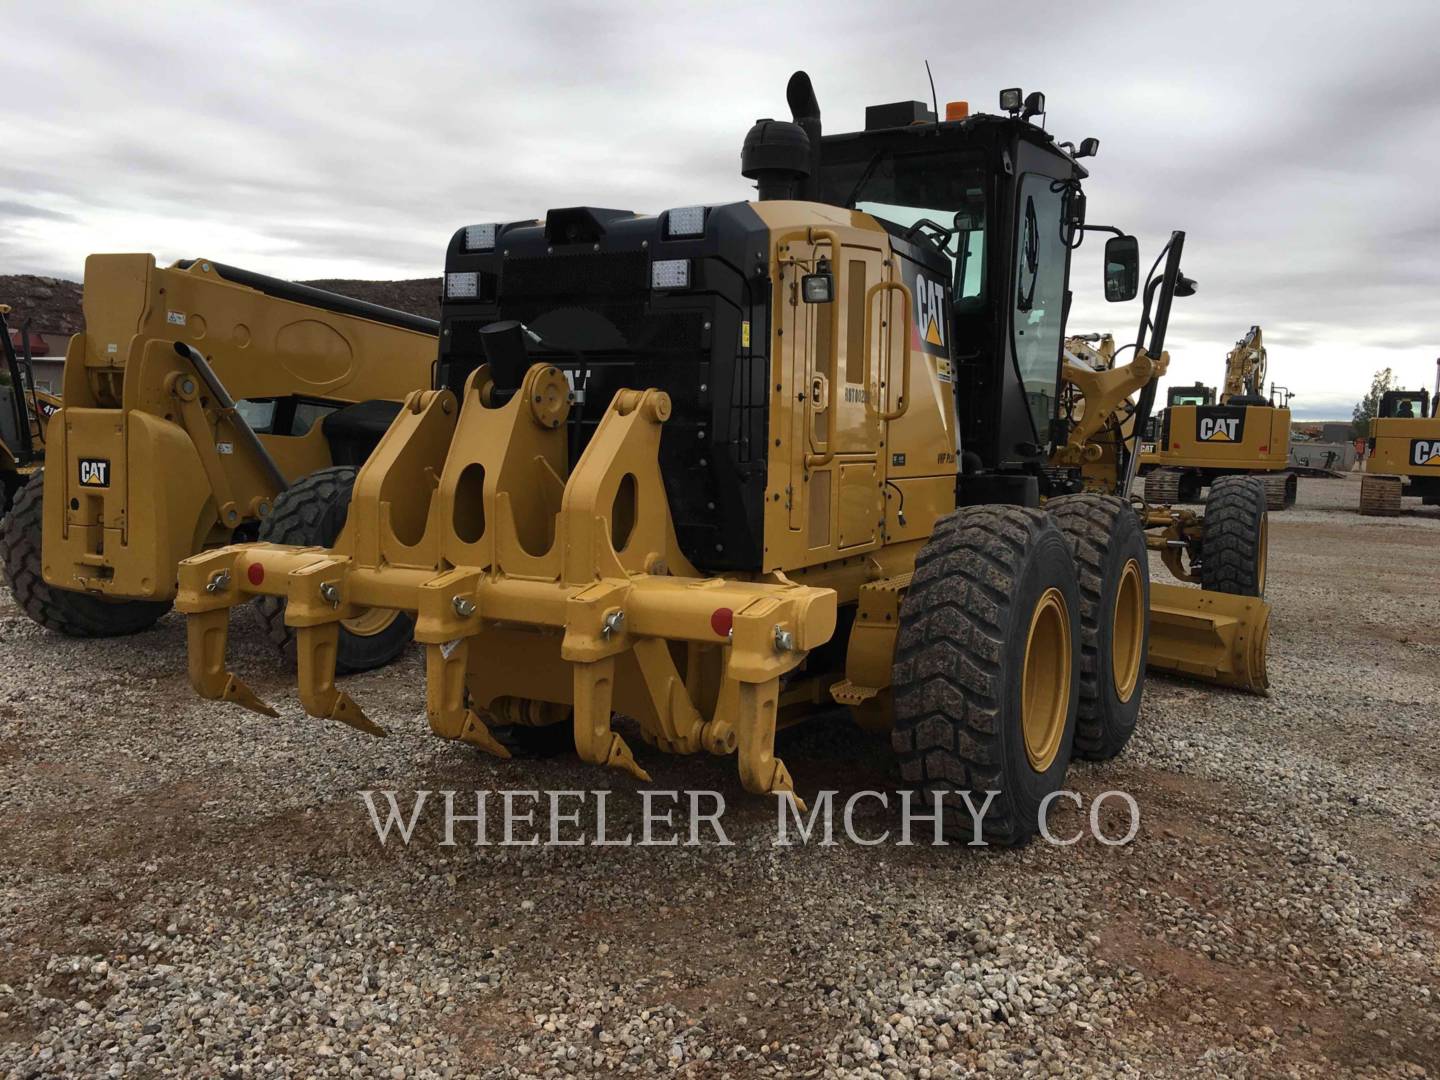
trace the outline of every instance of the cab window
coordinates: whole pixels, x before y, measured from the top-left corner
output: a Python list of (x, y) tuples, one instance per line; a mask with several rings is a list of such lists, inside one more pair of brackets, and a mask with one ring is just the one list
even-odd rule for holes
[(927, 219), (951, 234), (943, 239), (932, 230), (924, 230), (931, 239), (942, 246), (952, 268), (952, 294), (958, 308), (982, 306), (985, 286), (985, 230), (986, 226), (984, 173), (974, 153), (941, 153), (929, 152), (902, 154), (881, 151), (869, 157), (848, 162), (827, 162), (821, 170), (822, 200), (839, 205), (847, 205), (906, 230)]
[(1055, 412), (1060, 351), (1062, 343), (1067, 260), (1069, 254), (1061, 229), (1063, 195), (1053, 178), (1038, 174), (1026, 174), (1019, 186), (1016, 263), (1011, 296), (1013, 341), (1016, 363), (1037, 434), (1045, 438)]

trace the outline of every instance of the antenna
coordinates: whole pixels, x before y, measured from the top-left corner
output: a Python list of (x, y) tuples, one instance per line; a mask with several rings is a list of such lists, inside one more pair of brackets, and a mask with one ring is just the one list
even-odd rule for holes
[(938, 128), (939, 121), (938, 98), (935, 88), (933, 77), (928, 59), (924, 62), (932, 94), (932, 103), (934, 111), (934, 122)]

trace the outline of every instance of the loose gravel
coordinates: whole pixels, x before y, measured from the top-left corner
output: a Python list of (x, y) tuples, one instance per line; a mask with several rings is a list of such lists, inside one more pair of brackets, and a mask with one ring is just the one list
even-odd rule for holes
[[(1356, 481), (1302, 481), (1299, 508), (1271, 516), (1272, 695), (1260, 698), (1157, 676), (1149, 682), (1138, 734), (1121, 759), (1071, 770), (1086, 805), (1106, 789), (1132, 793), (1142, 813), (1138, 835), (1127, 845), (1034, 843), (1020, 850), (852, 844), (775, 847), (774, 806), (741, 792), (729, 762), (637, 752), (659, 789), (719, 789), (731, 846), (502, 847), (496, 799), (484, 847), (462, 823), (448, 847), (439, 815), (423, 812), (408, 845), (378, 842), (360, 791), (459, 790), (462, 807), (475, 789), (611, 790), (607, 833), (642, 830), (637, 784), (566, 757), (500, 763), (426, 734), (420, 656), (345, 683), (392, 735), (382, 741), (302, 716), (284, 665), (245, 612), (235, 616), (234, 664), (283, 715), (274, 721), (195, 700), (184, 679), (184, 624), (176, 615), (136, 638), (82, 643), (45, 634), (0, 598), (0, 1071), (9, 1076), (785, 1076), (1429, 1076), (1440, 1072), (1440, 805), (1435, 750), (1440, 660), (1439, 513), (1411, 509), (1403, 519), (1359, 518)], [(896, 788), (885, 742), (829, 717), (783, 735), (779, 746), (802, 792)], [(893, 815), (869, 800), (856, 811), (857, 830), (869, 837), (896, 826)], [(1053, 831), (1068, 837), (1084, 824), (1083, 813), (1061, 803)], [(1124, 806), (1109, 799), (1099, 819), (1113, 836), (1125, 832)]]

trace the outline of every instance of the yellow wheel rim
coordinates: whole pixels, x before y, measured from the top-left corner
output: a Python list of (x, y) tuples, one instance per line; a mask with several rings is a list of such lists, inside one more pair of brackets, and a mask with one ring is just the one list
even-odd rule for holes
[(366, 608), (353, 618), (341, 620), (341, 625), (348, 633), (361, 637), (374, 636), (388, 629), (398, 615), (397, 610), (381, 608)]
[(1257, 595), (1264, 596), (1268, 564), (1268, 514), (1262, 514), (1259, 535), (1259, 549), (1257, 559)]
[(1027, 639), (1022, 678), (1022, 725), (1027, 758), (1034, 771), (1043, 772), (1053, 764), (1060, 748), (1067, 720), (1071, 677), (1071, 635), (1068, 609), (1061, 590), (1052, 587), (1042, 595), (1033, 612)]
[(1142, 580), (1138, 562), (1133, 559), (1127, 562), (1122, 570), (1113, 613), (1111, 650), (1113, 683), (1117, 697), (1122, 703), (1130, 700), (1138, 683), (1140, 671), (1145, 617)]

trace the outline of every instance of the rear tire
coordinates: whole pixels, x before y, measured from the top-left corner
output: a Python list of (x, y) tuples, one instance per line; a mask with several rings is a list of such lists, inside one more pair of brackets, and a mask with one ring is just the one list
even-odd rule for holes
[(1149, 590), (1148, 553), (1137, 513), (1129, 504), (1111, 495), (1079, 494), (1051, 500), (1046, 506), (1071, 542), (1080, 588), (1081, 660), (1075, 746), (1076, 756), (1090, 760), (1108, 760), (1118, 755), (1135, 731), (1143, 694), (1149, 633)]
[(1259, 477), (1235, 475), (1218, 478), (1213, 484), (1205, 505), (1201, 550), (1200, 581), (1203, 589), (1235, 595), (1264, 597), (1268, 557), (1268, 527), (1265, 486)]
[(122, 637), (148, 629), (172, 608), (171, 601), (113, 600), (89, 593), (56, 588), (46, 583), (42, 574), (43, 470), (38, 470), (21, 489), (0, 528), (0, 554), (4, 560), (11, 590), (19, 607), (36, 623), (52, 631), (79, 638)]
[[(1061, 788), (1071, 759), (1076, 720), (1080, 658), (1080, 594), (1069, 543), (1048, 513), (1005, 504), (966, 507), (940, 519), (916, 561), (914, 577), (902, 604), (893, 678), (895, 723), (892, 740), (905, 782), (916, 788), (927, 813), (940, 793), (944, 835), (959, 840), (1011, 844), (1026, 842), (1037, 830), (1044, 797)], [(978, 838), (961, 793), (967, 793), (978, 811), (991, 791), (997, 792), (984, 813)]]
[(1360, 514), (1368, 516), (1397, 516), (1402, 510), (1403, 484), (1401, 477), (1365, 474), (1361, 477)]
[[(301, 479), (276, 498), (271, 514), (261, 523), (258, 541), (301, 547), (332, 547), (346, 522), (357, 472), (352, 466), (323, 468)], [(386, 613), (375, 608), (341, 624), (335, 669), (342, 674), (371, 670), (391, 662), (403, 652), (412, 640), (414, 619), (409, 613), (398, 611)], [(276, 596), (259, 596), (254, 607), (269, 637), (283, 650), (293, 641), (293, 633), (284, 621), (285, 602)]]

